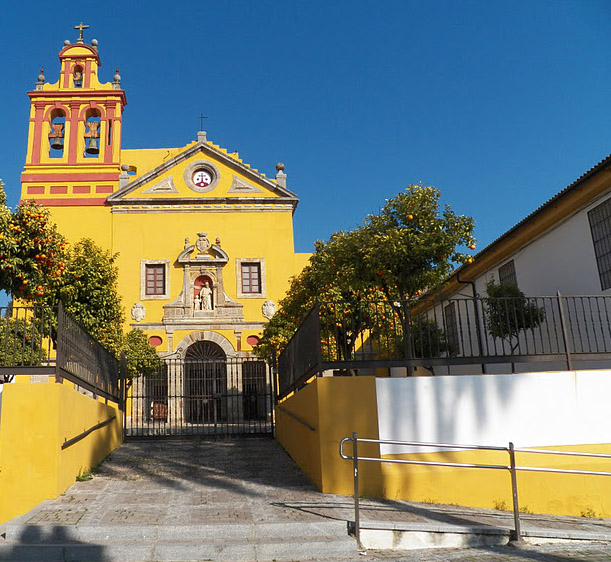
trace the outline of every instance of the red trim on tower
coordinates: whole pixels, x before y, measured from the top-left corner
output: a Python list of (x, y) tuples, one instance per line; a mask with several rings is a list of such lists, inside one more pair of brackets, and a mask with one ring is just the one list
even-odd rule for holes
[(70, 142), (68, 156), (68, 163), (75, 164), (77, 159), (78, 135), (78, 109), (80, 106), (80, 102), (76, 101), (71, 101), (70, 106)]
[[(74, 89), (67, 92), (65, 90), (55, 91), (48, 91), (38, 90), (27, 92), (31, 100), (38, 98), (42, 98), (48, 100), (55, 98), (77, 97), (81, 98), (85, 98), (85, 93), (80, 89)], [(109, 97), (115, 98), (119, 97), (123, 107), (127, 104), (125, 91), (113, 89), (106, 90), (100, 90), (86, 91), (86, 100), (81, 100), (82, 103), (87, 103), (87, 100), (97, 98), (103, 98), (107, 101)]]
[(91, 187), (89, 186), (73, 186), (72, 190), (74, 194), (87, 194), (91, 193)]
[(27, 193), (30, 194), (44, 194), (44, 190), (45, 190), (44, 186), (28, 186), (27, 189)]
[(116, 181), (120, 178), (118, 173), (70, 173), (48, 174), (31, 174), (23, 172), (21, 176), (21, 182), (85, 182)]
[(50, 189), (50, 194), (67, 194), (68, 190), (68, 186), (51, 186)]
[(37, 204), (48, 207), (58, 206), (56, 207), (73, 206), (103, 206), (106, 202), (106, 198), (74, 198), (66, 199), (62, 198), (50, 199), (45, 199), (36, 198), (27, 200), (34, 200)]
[[(73, 60), (80, 59), (95, 58), (95, 59), (100, 67), (101, 65), (98, 51), (94, 47), (89, 45), (85, 43), (75, 43), (66, 46), (60, 51), (59, 55), (60, 61), (64, 58)], [(66, 54), (68, 50), (75, 48), (76, 47), (84, 47), (91, 52), (89, 54)]]
[(91, 86), (91, 60), (87, 59), (85, 63), (84, 74), (85, 74), (84, 79), (84, 88), (89, 89)]
[(43, 107), (36, 105), (35, 108), (35, 115), (32, 154), (31, 160), (32, 164), (40, 164), (41, 152), (42, 124), (43, 112)]
[(113, 191), (113, 186), (109, 185), (98, 185), (100, 186), (96, 186), (95, 191), (97, 193), (112, 193)]

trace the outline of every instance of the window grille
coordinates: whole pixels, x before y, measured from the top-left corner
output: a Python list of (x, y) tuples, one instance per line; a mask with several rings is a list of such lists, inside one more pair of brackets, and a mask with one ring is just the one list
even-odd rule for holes
[(458, 321), (456, 311), (456, 302), (452, 302), (444, 307), (445, 327), (445, 334), (450, 356), (457, 356), (460, 352), (460, 343), (458, 325)]
[(592, 238), (602, 290), (611, 288), (611, 199), (608, 199), (587, 213), (588, 215)]
[(501, 284), (512, 284), (518, 287), (515, 265), (514, 259), (509, 261), (498, 269), (499, 276), (499, 280)]

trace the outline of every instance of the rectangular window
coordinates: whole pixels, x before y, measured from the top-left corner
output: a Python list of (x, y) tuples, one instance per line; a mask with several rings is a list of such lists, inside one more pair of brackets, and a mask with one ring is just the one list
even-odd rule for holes
[(145, 285), (145, 295), (165, 295), (165, 264), (147, 264), (145, 267), (146, 272)]
[(609, 199), (588, 212), (588, 216), (594, 249), (602, 290), (611, 289), (611, 199)]
[(514, 259), (509, 261), (498, 269), (499, 276), (499, 280), (501, 284), (512, 284), (518, 287)]
[(446, 343), (447, 341), (449, 355), (454, 356), (458, 355), (460, 352), (460, 342), (458, 326), (458, 321), (456, 311), (456, 302), (452, 302), (444, 307), (445, 329)]
[(241, 263), (242, 293), (252, 294), (254, 293), (258, 294), (261, 293), (261, 278), (260, 263)]

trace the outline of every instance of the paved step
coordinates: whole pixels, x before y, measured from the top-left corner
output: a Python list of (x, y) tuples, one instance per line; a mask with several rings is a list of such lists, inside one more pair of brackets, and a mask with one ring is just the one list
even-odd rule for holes
[(11, 524), (6, 526), (5, 537), (0, 543), (0, 561), (63, 562), (68, 561), (115, 562), (173, 562), (200, 561), (265, 562), (315, 559), (322, 560), (357, 554), (355, 540), (347, 534), (347, 527), (344, 521), (319, 522), (170, 526), (119, 526), (79, 525), (75, 526)]

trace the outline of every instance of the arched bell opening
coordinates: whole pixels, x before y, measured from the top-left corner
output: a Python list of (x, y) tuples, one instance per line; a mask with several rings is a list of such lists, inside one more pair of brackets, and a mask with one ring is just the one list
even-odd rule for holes
[(99, 156), (100, 148), (100, 132), (101, 120), (100, 111), (93, 109), (87, 111), (86, 116), (84, 140), (85, 138), (85, 145), (84, 156), (90, 158), (96, 158)]
[(214, 285), (211, 277), (207, 275), (200, 275), (195, 280), (193, 284), (193, 294), (194, 310), (197, 311), (203, 310), (212, 311), (214, 308)]
[(49, 156), (53, 158), (62, 158), (64, 153), (65, 124), (66, 118), (64, 111), (59, 109), (54, 109), (50, 115), (49, 152)]
[(210, 341), (199, 341), (192, 344), (186, 351), (184, 362), (184, 414), (186, 423), (214, 423), (227, 420), (227, 358), (225, 353), (219, 345)]
[(72, 73), (73, 83), (73, 87), (76, 88), (82, 88), (83, 86), (83, 67), (79, 65), (75, 65), (73, 69), (73, 75)]

